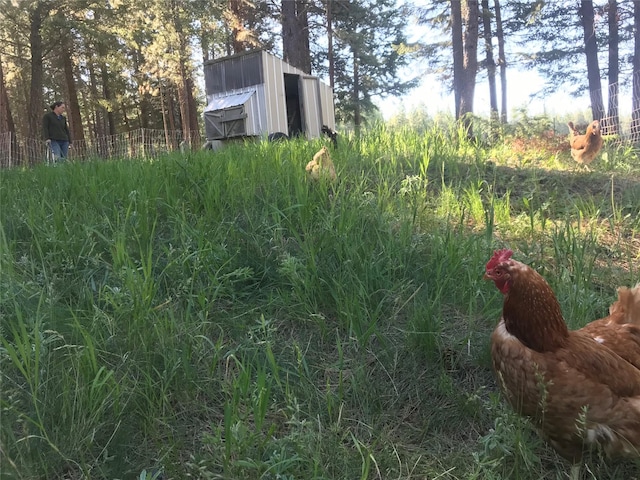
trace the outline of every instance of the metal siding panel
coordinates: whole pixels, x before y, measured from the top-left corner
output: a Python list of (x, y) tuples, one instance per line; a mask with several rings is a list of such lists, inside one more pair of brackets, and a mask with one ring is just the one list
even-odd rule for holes
[(263, 83), (258, 91), (261, 100), (258, 104), (258, 108), (260, 115), (260, 132), (264, 134), (269, 132), (269, 118), (267, 115), (267, 105), (266, 96), (267, 98), (266, 88)]
[(265, 55), (265, 64), (268, 65), (268, 75), (267, 80), (265, 83), (265, 95), (268, 100), (267, 107), (268, 129), (268, 134), (278, 130), (277, 108), (276, 79), (275, 64), (272, 57), (266, 54)]
[(283, 66), (282, 64), (283, 75), (284, 73), (291, 74), (295, 74), (299, 75), (303, 74), (302, 72), (298, 70), (294, 67), (287, 63), (283, 61), (282, 62)]
[(256, 114), (256, 102), (253, 97), (246, 107), (247, 114), (246, 129), (247, 136), (251, 136), (256, 135), (256, 130), (258, 130), (256, 125), (257, 121)]
[(276, 57), (265, 52), (265, 62), (268, 66), (269, 75), (267, 76), (268, 80), (265, 85), (266, 89), (266, 96), (268, 99), (267, 107), (268, 125), (268, 133), (281, 132), (289, 134), (286, 117), (286, 102), (285, 102), (283, 62)]
[(248, 106), (249, 110), (249, 121), (247, 127), (247, 135), (258, 136), (265, 134), (264, 107), (264, 85), (258, 85), (255, 96), (251, 98), (251, 101)]
[(317, 138), (321, 135), (322, 117), (321, 107), (319, 99), (318, 80), (316, 77), (306, 76), (303, 80), (303, 97), (305, 104), (305, 112), (307, 132), (307, 138)]
[(267, 122), (267, 115), (265, 95), (265, 86), (266, 85), (262, 84), (257, 87), (256, 115), (257, 129), (257, 134), (261, 135), (268, 133)]
[(224, 91), (223, 80), (223, 66), (219, 63), (214, 64), (207, 64), (203, 67), (205, 82), (205, 89), (207, 96), (219, 93)]
[(262, 83), (261, 51), (254, 51), (209, 61), (204, 63), (203, 69), (205, 80), (205, 90), (207, 95), (211, 95), (223, 93), (229, 91), (256, 85)]
[(319, 84), (321, 101), (323, 124), (327, 126), (333, 130), (335, 130), (335, 111), (333, 93), (331, 87), (321, 81)]
[(255, 115), (257, 100), (257, 96), (254, 94), (246, 105), (246, 111), (247, 115), (246, 124), (246, 133), (249, 137), (255, 135), (256, 127), (256, 115)]
[(273, 72), (274, 68), (269, 55), (265, 52), (263, 52), (263, 57), (264, 77), (265, 81), (264, 86), (264, 94), (266, 114), (266, 127), (267, 133), (272, 132), (275, 124), (274, 115), (275, 106), (274, 104), (273, 83)]
[(295, 67), (288, 63), (274, 56), (275, 59), (279, 61), (282, 65), (283, 73), (284, 73), (303, 76), (309, 76), (309, 74), (308, 74), (296, 67)]
[(275, 84), (277, 115), (277, 123), (278, 127), (276, 131), (285, 133), (289, 136), (286, 105), (286, 100), (284, 80), (284, 68), (286, 63), (276, 57), (273, 57), (275, 62), (276, 69)]

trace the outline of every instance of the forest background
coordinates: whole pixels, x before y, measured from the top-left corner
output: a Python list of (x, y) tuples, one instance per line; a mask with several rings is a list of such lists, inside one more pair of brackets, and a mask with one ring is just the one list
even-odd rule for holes
[[(545, 82), (537, 95), (545, 96), (563, 89), (574, 96), (588, 92), (592, 118), (604, 120), (605, 134), (619, 133), (621, 103), (631, 113), (630, 132), (636, 137), (640, 120), (640, 3), (631, 1), (512, 1), (486, 0), (401, 2), (394, 0), (285, 0), (271, 1), (225, 0), (114, 0), (98, 2), (89, 0), (35, 1), (1, 0), (0, 11), (0, 134), (8, 132), (15, 138), (40, 139), (40, 119), (50, 103), (62, 98), (67, 104), (73, 140), (81, 141), (139, 129), (179, 130), (186, 141), (200, 135), (204, 102), (201, 68), (202, 62), (257, 48), (267, 49), (304, 71), (323, 77), (334, 89), (339, 124), (356, 129), (381, 116), (375, 99), (399, 97), (412, 91), (426, 74), (440, 84), (430, 91), (452, 91), (455, 115), (470, 130), (479, 85), (488, 89), (488, 110), (492, 118), (506, 123), (510, 106), (507, 90), (510, 72), (535, 69)], [(431, 33), (409, 42), (410, 33), (417, 26)]]

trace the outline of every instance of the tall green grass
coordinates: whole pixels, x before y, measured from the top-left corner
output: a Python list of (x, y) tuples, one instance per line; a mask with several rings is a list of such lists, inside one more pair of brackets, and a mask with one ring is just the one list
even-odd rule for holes
[[(553, 478), (567, 467), (500, 402), (488, 363), (488, 337), (501, 309), (501, 295), (480, 277), (493, 248), (509, 246), (546, 276), (558, 294), (569, 323), (576, 327), (605, 314), (618, 286), (637, 283), (639, 255), (640, 166), (634, 156), (621, 157), (590, 174), (548, 168), (544, 158), (520, 168), (501, 158), (506, 152), (472, 144), (457, 129), (393, 130), (380, 125), (359, 139), (345, 139), (331, 154), (338, 171), (338, 182), (312, 182), (303, 170), (321, 143), (300, 141), (235, 145), (215, 153), (195, 152), (148, 161), (101, 161), (1, 172), (0, 286), (1, 478), (152, 478), (162, 471), (167, 478)], [(625, 479), (628, 471), (596, 461), (591, 469)]]

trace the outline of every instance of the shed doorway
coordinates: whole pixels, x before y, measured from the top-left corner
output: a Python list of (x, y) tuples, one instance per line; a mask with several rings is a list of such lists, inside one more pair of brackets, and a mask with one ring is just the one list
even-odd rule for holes
[(303, 118), (303, 108), (300, 90), (300, 76), (293, 74), (284, 74), (284, 81), (286, 105), (287, 120), (289, 135), (291, 137), (302, 135), (305, 133)]

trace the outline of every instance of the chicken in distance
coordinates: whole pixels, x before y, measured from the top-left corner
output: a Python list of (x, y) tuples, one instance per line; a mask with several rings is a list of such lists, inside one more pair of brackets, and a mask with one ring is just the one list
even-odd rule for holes
[(585, 134), (581, 135), (575, 127), (573, 122), (568, 122), (570, 136), (569, 141), (571, 148), (571, 155), (574, 160), (588, 169), (588, 165), (592, 163), (601, 150), (603, 145), (600, 122), (594, 119), (588, 126)]

